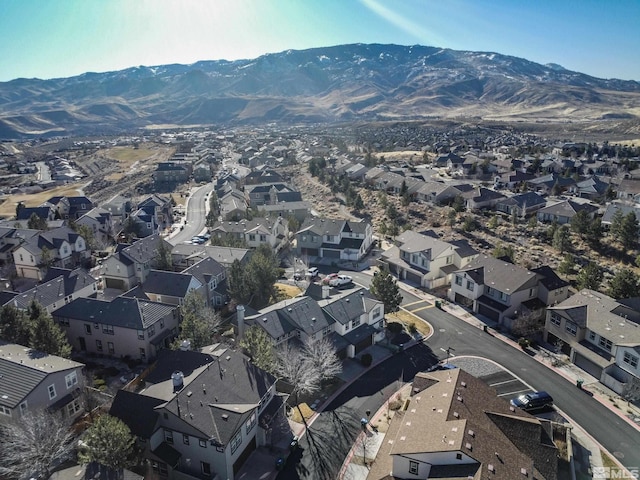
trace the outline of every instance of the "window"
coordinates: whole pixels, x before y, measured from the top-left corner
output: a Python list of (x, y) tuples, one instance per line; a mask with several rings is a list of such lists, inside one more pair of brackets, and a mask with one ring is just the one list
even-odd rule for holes
[(137, 336), (139, 340), (144, 340), (145, 338), (144, 331), (142, 330), (137, 330)]
[(71, 417), (73, 416), (80, 411), (81, 407), (80, 403), (78, 399), (73, 399), (66, 407), (66, 411), (68, 416)]
[(463, 280), (461, 276), (457, 275), (455, 277), (455, 281), (456, 285), (462, 286), (463, 282)]
[(155, 326), (153, 325), (147, 329), (147, 335), (149, 339), (155, 335)]
[(203, 474), (209, 476), (211, 475), (211, 467), (209, 463), (205, 462), (201, 462), (201, 469)]
[(77, 373), (78, 372), (74, 371), (73, 372), (65, 376), (65, 380), (67, 389), (71, 388), (72, 387), (78, 383)]
[(173, 432), (170, 430), (165, 429), (164, 432), (165, 440), (168, 444), (172, 444), (174, 443), (173, 438)]
[(495, 289), (491, 287), (487, 287), (487, 295), (493, 297), (495, 292)]
[(223, 453), (224, 451), (224, 446), (216, 446), (216, 451), (219, 452)]
[(115, 353), (114, 346), (113, 342), (108, 342), (108, 352), (109, 354), (113, 354)]
[(87, 335), (91, 335), (92, 334), (91, 325), (89, 324), (84, 324), (85, 332)]
[(0, 414), (3, 415), (7, 416), (11, 416), (11, 409), (8, 408), (8, 407), (1, 405), (0, 406)]
[(254, 411), (247, 421), (245, 425), (247, 434), (251, 431), (256, 424), (256, 414)]
[(623, 362), (629, 364), (631, 367), (636, 368), (638, 367), (639, 357), (631, 354), (630, 352), (624, 352)]
[(456, 458), (457, 460), (461, 460), (462, 458), (462, 454), (460, 453), (456, 453)]
[(509, 295), (503, 292), (500, 292), (500, 299), (505, 302), (507, 302), (509, 299)]
[(266, 242), (267, 238), (266, 235), (260, 235), (260, 241), (262, 242)]
[(603, 337), (600, 337), (599, 342), (598, 341), (599, 346), (603, 348), (608, 351), (611, 351), (612, 347), (612, 343), (611, 340), (609, 340)]
[(233, 454), (238, 448), (242, 443), (242, 438), (241, 431), (238, 431), (237, 433), (232, 439), (230, 443), (231, 447), (231, 453)]
[(96, 348), (98, 352), (102, 352), (103, 350), (102, 341), (100, 340), (96, 340)]
[(409, 473), (411, 474), (418, 475), (419, 470), (419, 466), (418, 462), (414, 461), (410, 461), (409, 464)]
[(185, 445), (189, 445), (190, 443), (190, 439), (189, 435), (185, 434), (183, 434), (183, 442)]
[(207, 441), (204, 439), (199, 439), (199, 446), (202, 448), (207, 448)]
[(562, 317), (556, 313), (554, 312), (552, 312), (550, 316), (550, 322), (554, 325), (559, 326), (561, 325)]
[(147, 359), (146, 358), (146, 353), (145, 348), (140, 347), (142, 348), (139, 349), (140, 357), (143, 360)]
[(114, 334), (114, 330), (113, 325), (108, 325), (104, 324), (103, 323), (102, 328), (103, 333), (112, 335)]
[(577, 331), (577, 324), (573, 323), (574, 322), (567, 321), (565, 325), (565, 330), (570, 334), (574, 336), (576, 335)]
[(381, 309), (380, 307), (376, 307), (373, 311), (372, 314), (374, 319), (375, 319), (381, 315)]
[(20, 415), (22, 416), (26, 414), (28, 410), (28, 405), (26, 401), (24, 401), (19, 405)]
[(55, 398), (57, 394), (56, 393), (55, 385), (53, 384), (48, 386), (49, 399), (53, 399)]
[(355, 328), (360, 325), (360, 318), (358, 317), (352, 321), (352, 328)]
[(249, 237), (249, 241), (253, 241), (251, 242), (255, 241), (255, 234), (250, 234)]
[(68, 327), (70, 326), (69, 319), (67, 318), (63, 318), (58, 321), (59, 325), (62, 326)]
[(475, 290), (474, 289), (474, 284), (471, 280), (467, 280), (467, 284), (466, 288), (471, 291)]
[(590, 331), (589, 334), (589, 340), (593, 342), (595, 342), (596, 338), (596, 333), (592, 331)]

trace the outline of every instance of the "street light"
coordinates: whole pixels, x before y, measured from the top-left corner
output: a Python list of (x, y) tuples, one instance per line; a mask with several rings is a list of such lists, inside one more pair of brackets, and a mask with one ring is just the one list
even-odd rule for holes
[(449, 363), (449, 359), (452, 351), (454, 351), (456, 350), (451, 347), (446, 348), (448, 349), (441, 348), (440, 350), (447, 353), (446, 362), (447, 365)]

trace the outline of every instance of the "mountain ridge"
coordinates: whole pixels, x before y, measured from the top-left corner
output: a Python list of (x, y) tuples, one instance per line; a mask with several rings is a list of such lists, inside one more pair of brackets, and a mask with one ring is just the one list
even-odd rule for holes
[(617, 118), (640, 119), (640, 82), (631, 80), (603, 79), (568, 70), (557, 64), (544, 65), (500, 53), (463, 51), (416, 45), (351, 44), (265, 54), (254, 59), (199, 61), (189, 65), (173, 64), (148, 67), (140, 66), (104, 73), (87, 72), (76, 76), (46, 80), (18, 79), (0, 83), (0, 138), (117, 132), (163, 124), (179, 125), (210, 124), (236, 125), (266, 122), (301, 123), (413, 119), (432, 117), (472, 116), (488, 118), (566, 119), (568, 114), (578, 121)]

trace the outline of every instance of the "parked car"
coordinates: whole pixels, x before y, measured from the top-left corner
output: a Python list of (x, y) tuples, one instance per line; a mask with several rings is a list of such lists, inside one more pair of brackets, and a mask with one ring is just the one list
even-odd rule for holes
[(540, 392), (535, 392), (524, 394), (510, 400), (511, 405), (522, 409), (528, 411), (546, 408), (550, 408), (553, 404), (553, 398), (547, 392), (539, 391)]
[(352, 277), (351, 277), (347, 275), (336, 275), (338, 276), (334, 278), (329, 281), (329, 285), (333, 287), (340, 287), (348, 285), (352, 283), (353, 282)]
[(314, 278), (318, 276), (319, 275), (319, 271), (317, 267), (312, 267), (308, 269), (306, 276), (312, 278)]

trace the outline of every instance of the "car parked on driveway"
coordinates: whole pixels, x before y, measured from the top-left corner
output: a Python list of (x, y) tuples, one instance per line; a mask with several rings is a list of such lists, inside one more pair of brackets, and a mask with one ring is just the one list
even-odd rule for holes
[(345, 275), (340, 274), (333, 278), (329, 281), (329, 285), (333, 287), (340, 287), (348, 285), (352, 283), (353, 281), (351, 276)]

